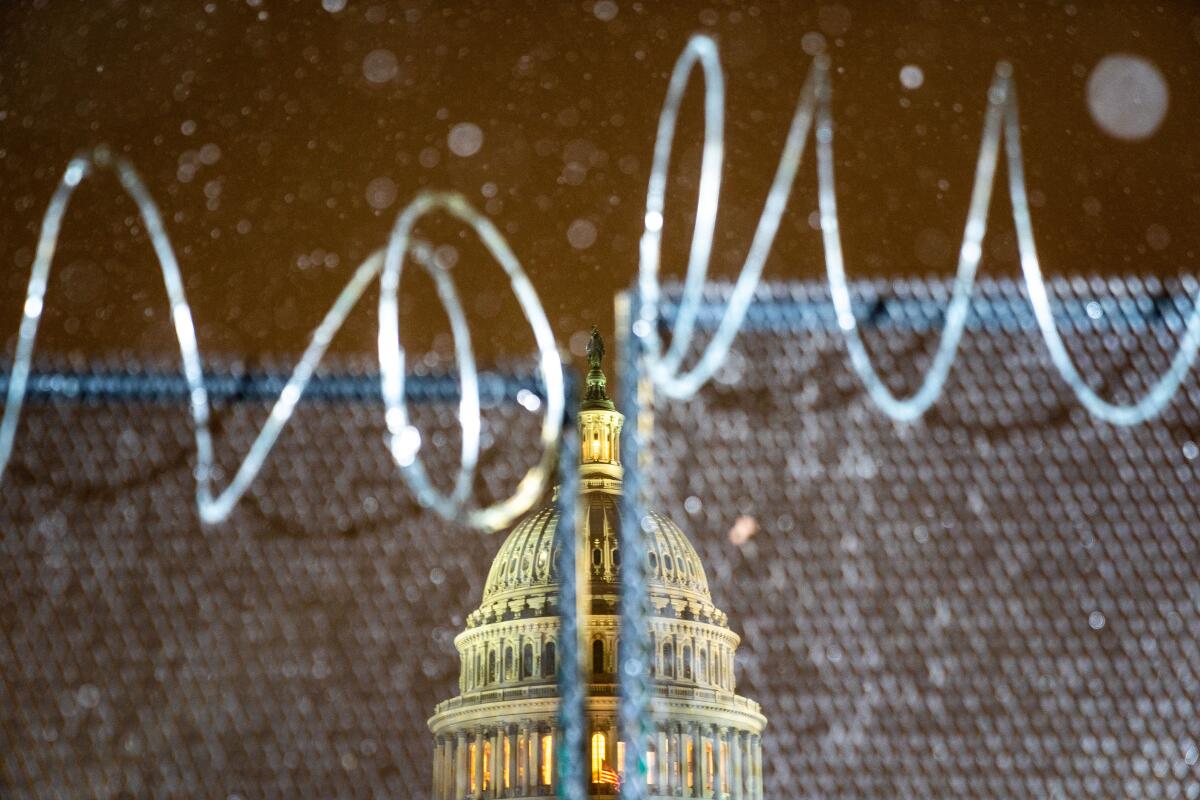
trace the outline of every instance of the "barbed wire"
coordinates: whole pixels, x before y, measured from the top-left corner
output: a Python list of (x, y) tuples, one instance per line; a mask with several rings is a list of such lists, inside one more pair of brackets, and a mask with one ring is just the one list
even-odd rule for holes
[[(458, 192), (420, 192), (398, 215), (385, 248), (373, 252), (358, 267), (317, 328), (229, 485), (216, 492), (209, 398), (192, 315), (177, 260), (157, 206), (132, 164), (103, 147), (73, 157), (56, 189), (43, 220), (26, 295), (0, 429), (0, 481), (11, 457), (51, 266), (69, 201), (79, 184), (98, 169), (112, 169), (137, 206), (163, 274), (189, 395), (197, 451), (196, 500), (201, 519), (208, 524), (224, 521), (256, 477), (337, 332), (369, 284), (380, 278), (379, 327), (380, 389), (393, 457), (419, 501), (444, 517), (486, 530), (501, 530), (534, 504), (552, 477), (564, 403), (562, 364), (550, 326), (535, 289), (501, 233)], [(852, 305), (841, 242), (834, 174), (832, 98), (829, 57), (816, 56), (803, 85), (779, 161), (745, 261), (712, 337), (690, 370), (681, 365), (694, 340), (715, 232), (724, 155), (725, 86), (717, 45), (711, 37), (699, 34), (690, 40), (674, 66), (658, 125), (640, 245), (637, 314), (631, 326), (642, 353), (641, 367), (666, 397), (680, 399), (694, 395), (719, 369), (744, 321), (783, 216), (810, 135), (815, 136), (820, 220), (829, 288), (853, 368), (879, 410), (900, 422), (918, 419), (941, 394), (964, 332), (986, 231), (986, 221), (1003, 140), (1010, 198), (1024, 280), (1037, 323), (1054, 365), (1084, 407), (1097, 418), (1116, 425), (1135, 425), (1159, 413), (1176, 393), (1200, 350), (1200, 296), (1194, 304), (1171, 365), (1135, 403), (1108, 402), (1089, 386), (1072, 359), (1059, 332), (1037, 252), (1024, 174), (1015, 83), (1008, 63), (998, 64), (990, 89), (968, 213), (945, 323), (930, 366), (917, 390), (907, 398), (896, 397), (880, 378), (864, 345)], [(462, 303), (448, 274), (437, 266), (428, 245), (412, 238), (412, 227), (425, 215), (441, 211), (455, 217), (472, 229), (505, 272), (535, 336), (547, 403), (541, 431), (542, 454), (508, 497), (481, 509), (469, 506), (480, 449), (481, 420), (477, 369)], [(459, 467), (450, 493), (434, 488), (418, 456), (422, 441), (408, 414), (397, 299), (404, 262), (410, 253), (431, 277), (450, 320), (461, 387), (458, 416), (462, 431)], [(705, 133), (695, 224), (684, 283), (665, 352), (657, 327), (662, 315), (659, 273), (668, 171), (678, 115), (692, 71), (698, 64), (704, 72)]]
[[(725, 361), (751, 305), (787, 203), (810, 134), (816, 134), (818, 200), (828, 282), (838, 328), (846, 339), (851, 365), (879, 410), (893, 419), (907, 423), (921, 417), (942, 393), (967, 323), (1002, 139), (1006, 145), (1009, 190), (1024, 279), (1037, 323), (1057, 370), (1090, 413), (1111, 424), (1130, 425), (1142, 422), (1160, 412), (1180, 386), (1200, 347), (1200, 298), (1193, 302), (1185, 333), (1169, 368), (1137, 402), (1125, 406), (1106, 401), (1088, 386), (1069, 355), (1057, 327), (1036, 250), (1025, 187), (1016, 94), (1010, 65), (999, 63), (989, 91), (983, 133), (959, 259), (942, 330), (932, 362), (916, 392), (904, 399), (892, 393), (878, 374), (865, 347), (854, 310), (841, 246), (834, 174), (832, 104), (829, 57), (817, 56), (802, 87), (779, 161), (744, 263), (709, 341), (692, 367), (683, 369), (684, 356), (690, 351), (702, 309), (718, 209), (724, 154), (725, 86), (717, 45), (708, 35), (692, 37), (673, 68), (658, 126), (640, 245), (639, 270), (621, 386), (635, 387), (647, 376), (657, 390), (670, 399), (692, 398), (712, 377)], [(704, 138), (694, 227), (684, 280), (678, 299), (670, 298), (670, 345), (664, 349), (658, 326), (666, 321), (659, 272), (668, 173), (678, 114), (693, 70), (699, 64), (704, 75)], [(623, 596), (619, 715), (624, 735), (636, 754), (620, 790), (621, 800), (644, 800), (648, 795), (644, 752), (649, 693), (644, 657), (648, 643), (641, 600), (645, 591), (632, 576), (622, 582)], [(645, 504), (634, 458), (628, 472), (621, 535), (627, 565), (638, 557)], [(870, 720), (875, 698), (868, 690), (848, 725), (830, 731), (827, 742), (853, 737)], [(624, 451), (633, 455), (646, 446), (640, 424), (627, 426), (623, 434)], [(631, 387), (623, 393), (629, 413), (637, 413), (637, 398)]]
[[(211, 524), (225, 520), (254, 480), (310, 382), (331, 341), (369, 284), (380, 278), (379, 337), (380, 382), (391, 453), (418, 500), (445, 518), (487, 531), (501, 530), (530, 508), (541, 495), (553, 474), (564, 409), (564, 380), (562, 364), (547, 317), (533, 287), (500, 232), (458, 193), (421, 192), (399, 213), (386, 248), (374, 251), (360, 264), (316, 329), (231, 481), (225, 488), (214, 492), (215, 454), (210, 426), (211, 406), (193, 320), (179, 264), (156, 204), (132, 164), (102, 147), (72, 157), (51, 199), (42, 226), (28, 284), (0, 429), (0, 481), (9, 462), (27, 389), (38, 325), (43, 311), (48, 278), (69, 201), (80, 184), (99, 169), (113, 170), (140, 213), (161, 270), (183, 365), (196, 444), (196, 502), (201, 521)], [(534, 332), (546, 402), (541, 434), (542, 453), (537, 463), (529, 468), (510, 496), (480, 509), (468, 506), (480, 449), (481, 410), (478, 374), (463, 306), (449, 274), (437, 265), (427, 244), (412, 238), (412, 228), (425, 214), (444, 210), (471, 228), (509, 276), (513, 290)], [(404, 261), (410, 253), (432, 278), (451, 323), (461, 390), (458, 417), (462, 432), (459, 466), (453, 490), (447, 495), (434, 488), (417, 457), (422, 443), (419, 431), (410, 424), (405, 389), (405, 352), (399, 341), (398, 293)]]
[[(986, 231), (987, 217), (1003, 140), (1010, 200), (1023, 277), (1038, 327), (1054, 365), (1082, 405), (1097, 418), (1115, 425), (1136, 425), (1156, 415), (1170, 402), (1193, 364), (1200, 345), (1200, 295), (1196, 299), (1171, 365), (1136, 402), (1121, 404), (1105, 400), (1088, 384), (1072, 359), (1059, 332), (1036, 246), (1024, 172), (1016, 88), (1010, 64), (998, 63), (987, 97), (987, 108), (965, 227), (945, 323), (930, 365), (917, 390), (907, 398), (897, 397), (881, 379), (866, 349), (852, 305), (841, 242), (834, 173), (832, 100), (829, 57), (816, 56), (802, 89), (780, 159), (743, 266), (711, 340), (690, 369), (683, 371), (682, 360), (692, 343), (709, 263), (717, 213), (724, 153), (725, 89), (717, 45), (708, 35), (693, 36), (675, 64), (660, 119), (647, 197), (637, 285), (641, 310), (631, 332), (643, 343), (645, 370), (659, 391), (674, 400), (692, 397), (724, 362), (745, 318), (781, 220), (810, 134), (815, 134), (820, 221), (829, 289), (837, 312), (838, 327), (845, 336), (851, 365), (874, 403), (887, 415), (903, 423), (919, 419), (941, 394), (964, 332)], [(695, 225), (682, 292), (665, 354), (659, 333), (661, 288), (659, 277), (666, 185), (677, 118), (691, 73), (698, 63), (704, 74), (705, 135)]]

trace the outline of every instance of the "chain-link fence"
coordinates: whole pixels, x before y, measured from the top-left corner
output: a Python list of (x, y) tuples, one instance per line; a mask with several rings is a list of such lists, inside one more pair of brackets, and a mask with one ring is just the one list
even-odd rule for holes
[[(944, 393), (920, 422), (898, 425), (877, 411), (846, 364), (844, 342), (825, 288), (808, 284), (761, 287), (729, 359), (694, 400), (646, 402), (640, 467), (625, 453), (632, 520), (643, 501), (679, 524), (699, 553), (713, 602), (738, 636), (735, 692), (762, 707), (762, 790), (768, 798), (1200, 797), (1200, 571), (1197, 547), (1200, 392), (1191, 377), (1160, 417), (1126, 429), (1095, 421), (1052, 368), (1019, 285), (982, 283)], [(194, 508), (194, 445), (184, 382), (169, 369), (125, 364), (81, 374), (45, 364), (37, 371), (0, 500), (0, 787), (11, 797), (431, 797), (434, 742), (426, 725), (436, 703), (455, 694), (461, 671), (453, 641), (478, 603), (499, 538), (464, 532), (414, 503), (387, 450), (376, 374), (332, 361), (309, 389), (261, 474), (228, 522), (201, 527)], [(1063, 281), (1052, 286), (1068, 347), (1095, 388), (1116, 401), (1136, 396), (1169, 364), (1195, 289), (1191, 285)], [(917, 384), (949, 292), (944, 283), (854, 286), (865, 343), (895, 393)], [(479, 497), (505, 497), (533, 460), (541, 416), (515, 400), (536, 380), (485, 379), (484, 454)], [(283, 379), (217, 369), (210, 381), (218, 459), (228, 471), (253, 438)], [(423, 377), (410, 383), (434, 477), (453, 474), (457, 452), (454, 379)], [(711, 331), (728, 289), (710, 288), (699, 326)], [(635, 370), (627, 352), (621, 372), (625, 411), (632, 412)], [(646, 561), (625, 573), (625, 592), (649, 581)], [(718, 763), (732, 770), (730, 739), (717, 739)], [(701, 793), (737, 796), (721, 776)], [(563, 748), (586, 764), (585, 741)], [(626, 605), (624, 623), (638, 630), (636, 607)]]
[[(757, 700), (769, 722), (763, 737), (765, 796), (827, 798), (1200, 797), (1200, 573), (1196, 522), (1200, 501), (1200, 391), (1193, 376), (1161, 416), (1131, 428), (1114, 427), (1089, 416), (1051, 363), (1022, 286), (1001, 280), (978, 287), (961, 350), (940, 399), (919, 422), (900, 425), (879, 413), (848, 366), (843, 334), (824, 285), (779, 285), (760, 288), (731, 354), (711, 383), (689, 402), (652, 401), (642, 480), (646, 504), (676, 518), (693, 537), (717, 604), (740, 634), (737, 693)], [(1140, 395), (1170, 364), (1191, 308), (1194, 285), (1132, 281), (1055, 281), (1051, 287), (1067, 346), (1095, 389), (1121, 403)], [(939, 281), (855, 286), (856, 309), (877, 368), (897, 395), (912, 392), (928, 364), (950, 289)], [(711, 287), (701, 310), (701, 325), (712, 331), (728, 296), (728, 287)]]
[[(19, 439), (0, 497), (0, 710), (0, 793), (7, 797), (419, 797), (429, 791), (432, 741), (426, 723), (436, 701), (451, 695), (460, 673), (452, 641), (478, 603), (488, 566), (502, 538), (458, 530), (412, 500), (386, 447), (377, 374), (333, 363), (311, 386), (262, 473), (227, 523), (201, 527), (194, 504), (194, 447), (185, 380), (174, 372), (123, 364), (87, 372), (43, 368), (34, 373)], [(481, 383), (485, 401), (479, 497), (504, 498), (538, 454), (508, 443), (537, 440), (540, 418), (516, 400), (541, 390), (534, 379), (485, 375)], [(218, 457), (226, 471), (235, 467), (286, 380), (279, 374), (244, 375), (217, 368), (206, 383), (218, 406), (214, 418)], [(456, 469), (456, 382), (453, 377), (415, 376), (408, 387), (418, 423), (430, 438), (422, 453), (435, 477)]]

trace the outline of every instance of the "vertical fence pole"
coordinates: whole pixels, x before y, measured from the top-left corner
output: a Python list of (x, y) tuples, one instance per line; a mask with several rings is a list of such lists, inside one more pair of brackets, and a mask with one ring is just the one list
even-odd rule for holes
[(646, 559), (645, 534), (646, 519), (642, 490), (643, 444), (650, 422), (651, 407), (647, 397), (640, 396), (643, 385), (641, 372), (640, 341), (630, 327), (637, 314), (631, 306), (637, 293), (621, 292), (616, 300), (616, 328), (618, 340), (619, 407), (627, 415), (621, 438), (622, 461), (625, 469), (621, 505), (619, 540), (621, 553), (619, 632), (619, 721), (621, 737), (625, 743), (626, 764), (620, 794), (621, 800), (642, 800), (646, 797), (647, 735), (649, 724), (649, 686), (647, 680), (650, 662), (647, 620), (649, 606), (644, 574)]
[(586, 708), (581, 668), (581, 603), (589, 593), (585, 578), (580, 580), (578, 535), (579, 486), (578, 381), (569, 373), (565, 382), (566, 399), (558, 462), (559, 486), (557, 495), (558, 521), (555, 533), (556, 566), (559, 576), (560, 657), (558, 667), (559, 706), (558, 711), (560, 737), (556, 739), (555, 766), (557, 774), (557, 797), (561, 800), (586, 800), (582, 757)]

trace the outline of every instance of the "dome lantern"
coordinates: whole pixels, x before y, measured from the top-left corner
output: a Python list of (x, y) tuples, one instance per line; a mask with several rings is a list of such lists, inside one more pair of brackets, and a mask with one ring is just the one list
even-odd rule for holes
[[(605, 351), (604, 341), (597, 328), (593, 325), (586, 351), (589, 365), (585, 395), (580, 407), (579, 428), (581, 439), (581, 452), (582, 478), (595, 484), (595, 488), (603, 488), (612, 481), (619, 482), (623, 475), (620, 459), (620, 436), (624, 421), (624, 415), (617, 411), (612, 401), (607, 394), (607, 380), (601, 364)], [(619, 486), (607, 486), (610, 490), (619, 491)]]

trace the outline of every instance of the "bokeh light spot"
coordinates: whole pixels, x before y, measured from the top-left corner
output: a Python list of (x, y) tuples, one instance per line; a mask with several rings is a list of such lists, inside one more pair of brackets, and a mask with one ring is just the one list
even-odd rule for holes
[(1119, 139), (1133, 141), (1145, 139), (1157, 131), (1166, 115), (1169, 103), (1169, 89), (1165, 79), (1157, 67), (1145, 58), (1127, 54), (1113, 54), (1102, 59), (1092, 71), (1088, 79), (1086, 92), (1089, 111), (1095, 123), (1108, 134)]
[(597, 19), (606, 22), (610, 21), (616, 17), (619, 11), (617, 3), (612, 0), (598, 0), (593, 7), (593, 13)]
[(920, 66), (909, 64), (901, 68), (899, 76), (902, 86), (908, 90), (914, 90), (920, 88), (924, 82), (924, 73)]
[(369, 181), (365, 193), (368, 204), (375, 210), (383, 210), (389, 207), (395, 202), (397, 195), (397, 186), (393, 180), (385, 176), (381, 176)]
[(383, 48), (374, 50), (367, 54), (363, 61), (362, 69), (365, 79), (374, 84), (383, 84), (395, 78), (398, 72), (399, 67), (397, 59), (392, 51)]
[(474, 155), (482, 148), (483, 140), (483, 133), (480, 127), (472, 123), (466, 122), (454, 125), (449, 132), (447, 141), (450, 151), (459, 157), (468, 157)]
[(567, 238), (572, 247), (579, 250), (587, 249), (593, 245), (597, 237), (597, 229), (594, 223), (586, 219), (577, 219), (570, 224), (567, 231)]

